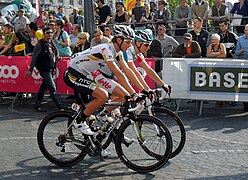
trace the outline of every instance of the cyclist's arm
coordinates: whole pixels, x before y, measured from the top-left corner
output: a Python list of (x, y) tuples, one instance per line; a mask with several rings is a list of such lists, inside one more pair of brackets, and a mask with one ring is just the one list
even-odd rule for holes
[(165, 84), (161, 79), (156, 73), (147, 63), (144, 59), (141, 63), (140, 61), (140, 66), (145, 70), (148, 76), (152, 79), (158, 84), (161, 86)]
[(149, 88), (150, 90), (150, 88), (147, 83), (146, 83), (144, 79), (138, 70), (133, 62), (128, 62), (128, 65), (132, 70), (135, 74), (138, 79), (139, 79), (140, 83), (142, 83), (143, 87), (148, 90)]
[(142, 91), (144, 88), (142, 84), (141, 84), (139, 80), (136, 76), (134, 72), (129, 67), (125, 61), (125, 59), (124, 61), (123, 59), (119, 61), (120, 66), (121, 68), (124, 72), (128, 78), (138, 89)]
[(132, 87), (128, 81), (127, 77), (124, 75), (116, 64), (115, 62), (111, 61), (107, 61), (106, 63), (111, 71), (112, 71), (117, 78), (119, 82), (131, 95), (135, 93), (134, 89)]

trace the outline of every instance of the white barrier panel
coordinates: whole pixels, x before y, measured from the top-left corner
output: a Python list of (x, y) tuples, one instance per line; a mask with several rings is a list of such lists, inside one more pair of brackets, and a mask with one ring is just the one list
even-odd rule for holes
[(171, 58), (163, 59), (163, 64), (162, 77), (165, 82), (172, 85), (173, 90), (171, 98), (180, 99), (210, 100), (227, 101), (248, 101), (248, 60), (234, 59), (202, 59)]

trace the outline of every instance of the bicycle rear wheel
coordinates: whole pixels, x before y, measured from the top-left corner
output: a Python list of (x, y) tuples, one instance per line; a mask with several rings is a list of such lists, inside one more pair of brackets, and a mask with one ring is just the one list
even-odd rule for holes
[[(131, 124), (131, 121), (128, 120), (123, 123), (118, 132), (115, 145), (116, 151), (118, 156), (125, 165), (131, 169), (140, 172), (149, 172), (157, 170), (163, 166), (167, 161), (169, 159), (172, 148), (172, 140), (169, 131), (163, 122), (162, 122), (157, 118), (151, 116), (143, 115), (139, 115), (137, 119), (134, 124)], [(128, 146), (123, 142), (123, 137), (127, 137), (134, 140), (134, 142)], [(138, 139), (133, 126), (139, 126), (141, 136)]]
[(51, 162), (59, 166), (65, 167), (72, 166), (78, 163), (83, 160), (86, 155), (86, 149), (84, 145), (84, 137), (80, 131), (71, 126), (68, 130), (69, 125), (72, 123), (72, 113), (59, 111), (51, 114), (45, 117), (42, 121), (38, 129), (37, 137), (39, 148), (42, 153), (45, 157), (47, 159)]
[(172, 152), (170, 156), (170, 158), (173, 158), (179, 154), (182, 150), (185, 144), (186, 138), (186, 134), (183, 122), (182, 121), (179, 116), (175, 114), (175, 113), (168, 109), (160, 107), (153, 107), (152, 111), (153, 111), (154, 116), (158, 118), (163, 122), (165, 123), (165, 124), (168, 128), (171, 134), (172, 138), (173, 145)]

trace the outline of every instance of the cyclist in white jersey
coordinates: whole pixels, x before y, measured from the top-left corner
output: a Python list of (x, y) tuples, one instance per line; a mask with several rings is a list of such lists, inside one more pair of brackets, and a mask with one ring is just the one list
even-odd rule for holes
[[(108, 66), (101, 66), (99, 70), (95, 73), (94, 74), (94, 79), (97, 84), (101, 87), (105, 89), (111, 94), (120, 99), (116, 100), (115, 98), (115, 102), (116, 101), (124, 102), (123, 95), (120, 96), (113, 91), (118, 84), (117, 82), (113, 80), (114, 76), (113, 72), (112, 71)], [(148, 88), (145, 88), (136, 76), (134, 72), (132, 70), (128, 65), (123, 55), (120, 51), (121, 55), (115, 57), (115, 61), (117, 65), (121, 68), (127, 77), (143, 94), (148, 95), (149, 95), (150, 92), (148, 91), (150, 90), (148, 86), (145, 86)], [(115, 26), (114, 33), (115, 34), (122, 34), (125, 30), (127, 26), (119, 25), (121, 26)], [(109, 106), (108, 110), (112, 109)]]
[(135, 31), (135, 40), (133, 44), (133, 46), (129, 47), (126, 52), (127, 54), (127, 61), (128, 65), (136, 75), (139, 80), (145, 88), (149, 88), (149, 87), (145, 81), (144, 78), (137, 69), (134, 63), (134, 61), (138, 61), (141, 67), (146, 71), (147, 75), (163, 88), (170, 96), (171, 90), (171, 86), (164, 83), (163, 81), (157, 74), (148, 64), (145, 60), (143, 53), (147, 52), (151, 43), (153, 39), (152, 32), (149, 28), (144, 30), (139, 30)]
[(124, 102), (124, 97), (131, 94), (135, 101), (139, 101), (142, 97), (136, 94), (134, 90), (129, 83), (128, 80), (124, 74), (119, 68), (115, 62), (115, 58), (123, 59), (123, 55), (122, 51), (126, 51), (131, 45), (135, 35), (134, 31), (130, 28), (126, 26), (123, 26), (120, 32), (113, 37), (112, 43), (108, 44), (102, 44), (91, 48), (73, 55), (71, 59), (69, 68), (65, 72), (64, 78), (64, 82), (75, 91), (79, 92), (85, 96), (91, 95), (93, 98), (86, 106), (85, 110), (81, 115), (82, 120), (78, 119), (77, 122), (74, 122), (74, 126), (80, 130), (83, 134), (90, 135), (94, 134), (86, 123), (85, 119), (102, 106), (108, 99), (108, 92), (104, 89), (98, 86), (93, 79), (92, 73), (97, 70), (104, 66), (108, 66), (109, 68), (117, 78), (120, 85), (116, 83), (112, 91), (116, 96), (120, 97)]

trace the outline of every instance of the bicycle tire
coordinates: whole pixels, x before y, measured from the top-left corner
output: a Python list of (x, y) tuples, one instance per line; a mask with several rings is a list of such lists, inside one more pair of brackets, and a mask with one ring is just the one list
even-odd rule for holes
[[(172, 111), (166, 108), (162, 107), (155, 107), (152, 109), (154, 113), (154, 116), (159, 118), (160, 120), (164, 122), (166, 126), (169, 130), (172, 137), (173, 146), (171, 156), (170, 154), (170, 159), (173, 158), (179, 154), (182, 150), (185, 144), (186, 140), (186, 133), (185, 128), (183, 122), (179, 116)], [(178, 132), (179, 131), (181, 132)]]
[[(68, 124), (71, 124), (72, 120), (72, 115), (74, 115), (70, 112), (63, 111), (59, 111), (50, 114), (45, 117), (41, 122), (38, 129), (37, 136), (38, 145), (40, 150), (46, 159), (53, 163), (54, 164), (63, 167), (67, 167), (72, 166), (82, 161), (87, 154), (85, 149), (82, 145), (80, 149), (78, 145), (68, 142), (70, 143), (65, 142), (64, 147), (64, 151), (66, 148), (66, 152), (63, 152), (63, 148), (62, 146), (58, 146), (56, 141), (58, 140), (60, 136), (64, 137), (63, 136), (68, 126)], [(73, 131), (71, 127), (68, 134), (71, 139), (75, 138), (76, 134), (75, 132), (73, 135)], [(50, 146), (46, 146), (46, 142), (50, 143), (48, 142), (51, 141), (51, 152), (50, 150)], [(46, 133), (50, 133), (52, 137), (47, 137)], [(55, 127), (60, 127), (58, 132), (57, 133)], [(72, 156), (67, 159), (66, 159), (65, 155)], [(61, 126), (62, 128), (61, 130), (60, 128)], [(54, 154), (51, 153), (56, 153)]]
[[(172, 140), (169, 131), (164, 123), (157, 118), (152, 116), (144, 115), (139, 115), (135, 122), (142, 124), (141, 133), (146, 140), (141, 142), (139, 139), (127, 147), (123, 142), (123, 138), (125, 135), (134, 137), (137, 139), (136, 135), (134, 132), (130, 134), (129, 132), (134, 130), (130, 130), (131, 124), (131, 120), (126, 120), (121, 126), (117, 134), (115, 146), (117, 154), (121, 161), (129, 168), (135, 171), (142, 172), (140, 173), (151, 172), (157, 170), (163, 166), (168, 160), (170, 156), (172, 149)], [(159, 156), (162, 156), (158, 158), (158, 153), (157, 145), (161, 141), (163, 146), (159, 148), (159, 150), (164, 149), (164, 152)], [(155, 142), (155, 138), (160, 136), (165, 139), (157, 141), (153, 144), (148, 145), (153, 139)], [(154, 163), (150, 165), (143, 165), (148, 161)], [(155, 128), (155, 134), (149, 132)], [(153, 127), (157, 127), (159, 130), (159, 135), (156, 128)], [(155, 149), (151, 150), (149, 149), (155, 147)], [(140, 157), (142, 152), (142, 158)], [(149, 126), (151, 123), (151, 127)], [(134, 150), (134, 152), (130, 151)], [(137, 155), (137, 159), (135, 159), (136, 157)]]

